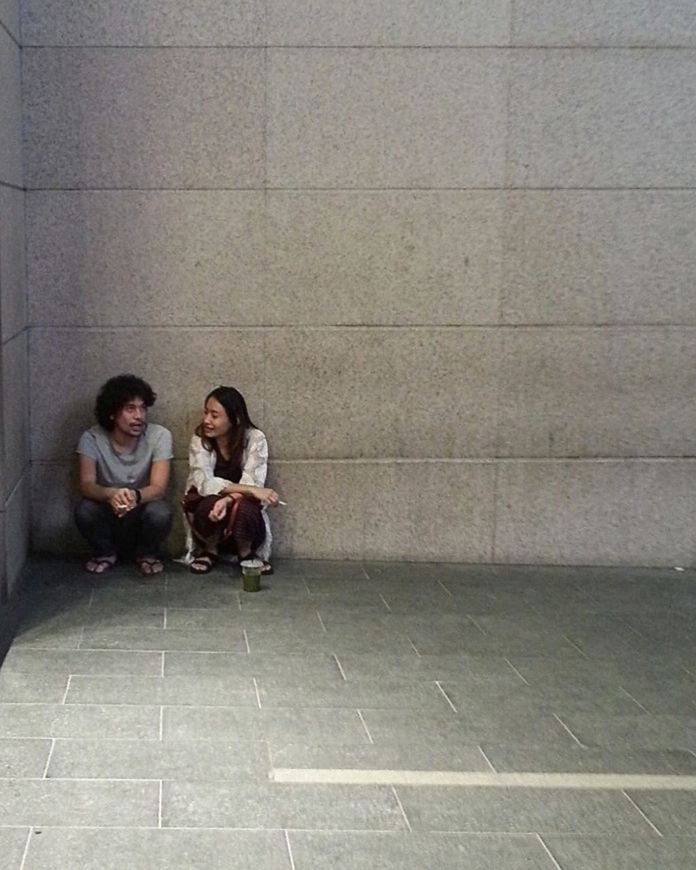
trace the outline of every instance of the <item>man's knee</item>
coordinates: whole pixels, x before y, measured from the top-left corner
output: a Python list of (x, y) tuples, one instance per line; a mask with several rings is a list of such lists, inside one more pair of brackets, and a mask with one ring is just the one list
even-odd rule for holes
[(99, 522), (103, 521), (105, 514), (105, 505), (99, 503), (91, 499), (86, 498), (82, 498), (75, 507), (74, 512), (74, 518), (78, 527), (90, 527)]
[(168, 503), (160, 499), (145, 504), (142, 508), (142, 521), (145, 526), (162, 531), (168, 532), (172, 523), (172, 512)]

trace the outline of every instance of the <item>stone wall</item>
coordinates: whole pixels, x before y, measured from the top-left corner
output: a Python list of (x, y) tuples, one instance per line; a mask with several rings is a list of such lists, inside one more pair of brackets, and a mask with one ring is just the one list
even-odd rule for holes
[(52, 551), (75, 543), (69, 514), (72, 452), (80, 430), (90, 423), (94, 391), (107, 376), (130, 369), (151, 380), (160, 396), (153, 417), (175, 431), (177, 488), (185, 473), (187, 443), (206, 390), (222, 382), (239, 386), (272, 445), (272, 479), (289, 504), (276, 514), (278, 551), (289, 556), (524, 562), (678, 564), (693, 561), (696, 545), (696, 414), (694, 410), (696, 218), (696, 14), (691, 0), (607, 0), (603, 4), (545, 0), (384, 0), (279, 0), (152, 2), (141, 0), (25, 0), (23, 27), (32, 416), (31, 441), (35, 547)]

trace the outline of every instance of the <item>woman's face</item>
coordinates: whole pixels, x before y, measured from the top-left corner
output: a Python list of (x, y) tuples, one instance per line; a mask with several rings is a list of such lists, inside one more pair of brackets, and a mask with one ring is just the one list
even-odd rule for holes
[(202, 422), (204, 435), (208, 438), (212, 439), (227, 435), (232, 428), (231, 423), (223, 406), (215, 398), (209, 398), (205, 405)]

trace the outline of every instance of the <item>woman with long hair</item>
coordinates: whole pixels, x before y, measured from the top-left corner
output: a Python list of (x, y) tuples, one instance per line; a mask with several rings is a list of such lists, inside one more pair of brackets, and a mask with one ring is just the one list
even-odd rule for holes
[(262, 574), (274, 573), (270, 562), (271, 532), (266, 507), (279, 504), (278, 492), (265, 487), (268, 458), (268, 447), (265, 435), (251, 421), (244, 398), (234, 387), (219, 386), (208, 394), (205, 400), (202, 420), (191, 440), (189, 448), (189, 473), (182, 505), (188, 526), (187, 560), (191, 573), (204, 574), (212, 570), (219, 554), (236, 555), (239, 560), (259, 557), (263, 562)]

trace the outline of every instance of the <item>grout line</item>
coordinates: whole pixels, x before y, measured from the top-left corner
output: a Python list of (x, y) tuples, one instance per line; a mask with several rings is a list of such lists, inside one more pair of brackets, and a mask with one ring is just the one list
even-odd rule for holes
[(165, 631), (167, 628), (167, 607), (163, 607), (163, 625), (162, 627)]
[(453, 594), (450, 590), (442, 580), (438, 579), (437, 583), (446, 593), (449, 597), (453, 598)]
[(289, 834), (287, 829), (284, 829), (285, 840), (287, 849), (290, 862), (291, 870), (295, 870), (295, 865), (291, 846), (289, 838)]
[(159, 779), (159, 794), (158, 799), (159, 803), (158, 810), (158, 828), (162, 829), (162, 810), (163, 788), (163, 781)]
[(77, 651), (82, 649), (82, 644), (84, 640), (85, 630), (86, 627), (84, 623), (81, 627), (80, 632), (80, 636), (76, 647)]
[(161, 651), (161, 660), (160, 677), (165, 677), (165, 651)]
[(436, 679), (435, 683), (449, 705), (455, 713), (459, 713), (457, 709), (450, 698), (446, 692), (443, 688), (440, 681)]
[(531, 685), (529, 682), (521, 673), (512, 663), (507, 657), (504, 657), (504, 660), (519, 678), (527, 685)]
[(560, 724), (576, 743), (582, 748), (586, 748), (584, 744), (580, 741), (572, 731), (555, 712), (553, 716)]
[(160, 706), (159, 721), (159, 741), (163, 741), (163, 736), (164, 714), (164, 706), (162, 705)]
[(336, 654), (334, 652), (333, 657), (338, 669), (341, 676), (344, 681), (348, 681), (347, 680), (345, 673), (339, 660)]
[(370, 580), (373, 578), (370, 578), (369, 574), (364, 564), (365, 563), (360, 563), (361, 570), (366, 580)]
[(392, 609), (382, 594), (383, 593), (378, 593), (379, 597), (382, 601), (387, 611), (391, 612)]
[(252, 677), (258, 706), (259, 709), (263, 708), (262, 707), (261, 700), (257, 681), (256, 677)]
[(641, 809), (624, 789), (622, 793), (633, 806), (653, 829), (656, 833), (656, 834), (662, 838), (665, 836), (662, 833), (657, 827)]
[(308, 597), (312, 598), (312, 592), (305, 578), (303, 577), (302, 576), (302, 581), (306, 591)]
[(467, 620), (469, 620), (482, 635), (487, 637), (490, 636), (489, 633), (484, 630), (479, 624), (474, 617), (468, 614), (465, 614)]
[(536, 836), (543, 849), (545, 850), (548, 856), (553, 863), (555, 870), (562, 870), (561, 866), (559, 865), (554, 856), (542, 838), (541, 834), (537, 833), (536, 832)]
[(391, 789), (396, 800), (405, 822), (409, 832), (412, 832), (412, 828), (404, 809), (398, 794), (395, 787), (393, 785)]
[(73, 675), (69, 673), (66, 686), (64, 694), (62, 699), (61, 704), (65, 705), (71, 682), (72, 676)]
[(621, 686), (619, 686), (619, 691), (622, 692), (633, 702), (642, 710), (646, 713), (652, 712), (649, 710), (642, 704), (630, 693)]
[(407, 638), (415, 653), (418, 658), (422, 657), (422, 656), (418, 649), (411, 639), (411, 637)]
[(589, 656), (573, 641), (564, 633), (562, 633), (563, 639), (575, 649), (584, 659), (589, 660)]
[(374, 744), (374, 741), (365, 721), (361, 710), (357, 709), (357, 713), (369, 740), (370, 744)]
[(246, 653), (250, 655), (251, 652), (246, 629), (243, 629), (243, 635), (246, 647)]
[(482, 746), (478, 744), (477, 748), (482, 756), (491, 769), (491, 772), (498, 773), (495, 767), (485, 752)]
[(23, 854), (19, 868), (19, 870), (24, 870), (26, 859), (28, 854), (29, 846), (33, 830), (34, 829), (30, 827), (27, 834), (27, 837)]
[(55, 746), (56, 741), (55, 738), (52, 738), (51, 745), (48, 755), (43, 773), (42, 779), (46, 779), (52, 756)]
[(317, 617), (324, 632), (328, 632), (325, 625), (320, 614), (319, 610), (315, 611)]

